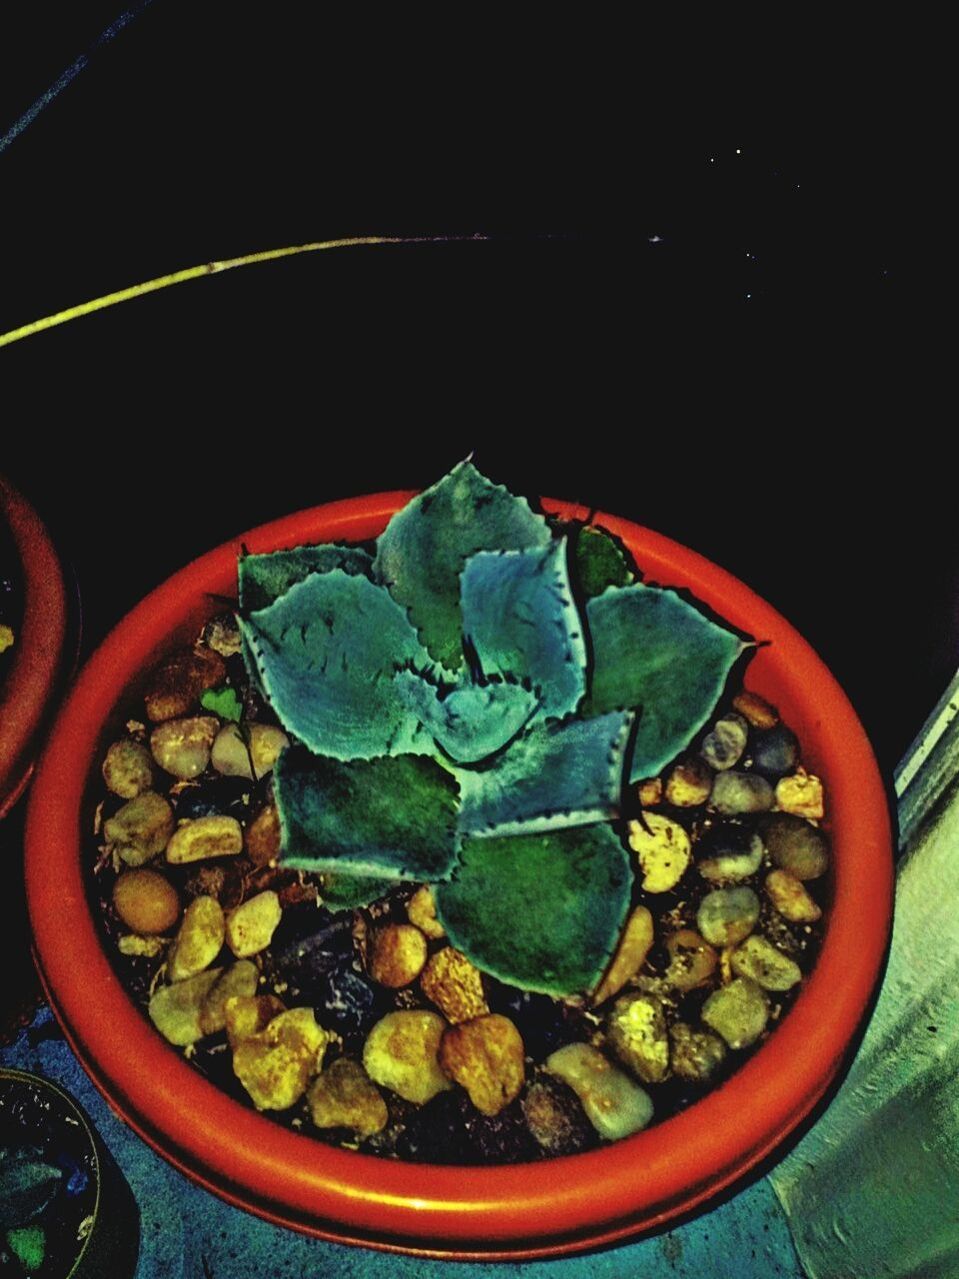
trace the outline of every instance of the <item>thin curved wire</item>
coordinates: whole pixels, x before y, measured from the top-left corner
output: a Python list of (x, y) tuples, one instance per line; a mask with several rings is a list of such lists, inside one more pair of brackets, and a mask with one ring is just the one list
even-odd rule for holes
[(51, 315), (40, 318), (0, 335), (0, 347), (4, 346), (70, 321), (120, 303), (184, 282), (236, 268), (279, 259), (299, 254), (341, 248), (395, 244), (484, 241), (491, 237), (481, 233), (469, 235), (413, 236), (359, 236), (311, 242), (305, 244), (261, 251), (229, 259), (213, 261), (177, 271), (84, 302)]

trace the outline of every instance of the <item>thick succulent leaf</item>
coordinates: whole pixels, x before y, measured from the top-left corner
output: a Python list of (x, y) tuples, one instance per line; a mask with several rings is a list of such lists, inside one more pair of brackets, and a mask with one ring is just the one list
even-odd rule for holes
[(238, 568), (240, 608), (246, 613), (265, 608), (285, 593), (292, 586), (314, 573), (325, 573), (338, 568), (351, 575), (370, 576), (373, 557), (363, 547), (331, 544), (322, 544), (263, 554), (248, 554), (240, 558)]
[(522, 989), (563, 997), (592, 989), (605, 971), (616, 945), (629, 908), (632, 877), (629, 858), (610, 824), (603, 824), (541, 834), (465, 841), (453, 877), (434, 889), (438, 919), (444, 924), (451, 944), (468, 956), (479, 969)]
[(314, 574), (294, 586), (269, 607), (240, 620), (241, 631), (255, 660), (261, 686), (285, 728), (315, 753), (339, 759), (369, 759), (385, 754), (431, 753), (435, 748), (430, 737), (420, 728), (392, 676), (405, 664), (423, 665), (429, 662), (404, 611), (383, 587), (337, 568), (324, 574)]
[(582, 620), (573, 598), (567, 568), (566, 541), (563, 537), (544, 547), (517, 551), (481, 552), (471, 557), (461, 576), (462, 625), (483, 672), (529, 681), (540, 692), (544, 716), (560, 718), (575, 711), (586, 691), (586, 651)]
[(346, 763), (313, 755), (301, 747), (292, 747), (282, 752), (274, 771), (274, 788), (281, 829), (281, 864), (305, 870), (396, 880), (432, 881), (444, 878), (452, 868), (458, 846), (457, 821), (458, 784), (452, 774), (432, 758), (406, 755)]
[(588, 602), (587, 615), (594, 662), (588, 713), (600, 714), (621, 708), (638, 707), (640, 716), (633, 754), (631, 781), (655, 776), (692, 740), (716, 706), (731, 668), (746, 646), (738, 635), (717, 624), (671, 590), (637, 584), (618, 590), (611, 590)]
[(537, 710), (539, 701), (536, 693), (528, 687), (510, 682), (494, 682), (486, 684), (465, 683), (454, 687), (438, 686), (417, 672), (406, 670), (397, 673), (395, 678), (410, 708), (445, 753), (458, 762), (467, 764), (479, 762), (499, 750), (521, 730)]
[(552, 536), (546, 519), (534, 513), (526, 500), (512, 496), (507, 489), (488, 480), (467, 460), (397, 513), (378, 540), (374, 569), (377, 579), (387, 585), (396, 600), (409, 609), (411, 617), (432, 657), (454, 672), (463, 666), (460, 575), (468, 559), (480, 550), (529, 548), (548, 545)]
[(571, 719), (549, 724), (538, 721), (487, 766), (476, 770), (455, 769), (461, 788), (460, 830), (465, 834), (485, 837), (559, 829), (588, 824), (617, 816), (620, 808), (624, 760), (634, 717), (631, 712), (617, 712), (588, 720)]
[(583, 525), (576, 536), (574, 554), (576, 578), (584, 599), (588, 599), (600, 595), (611, 586), (621, 587), (636, 581), (635, 564), (629, 552), (620, 540), (606, 530), (597, 526)]
[(324, 875), (320, 893), (322, 905), (331, 911), (346, 910), (369, 905), (383, 896), (396, 886), (396, 880), (391, 878), (357, 875), (340, 872), (334, 874)]
[(56, 1193), (63, 1170), (44, 1161), (37, 1149), (24, 1147), (0, 1149), (0, 1230), (24, 1225), (40, 1214)]

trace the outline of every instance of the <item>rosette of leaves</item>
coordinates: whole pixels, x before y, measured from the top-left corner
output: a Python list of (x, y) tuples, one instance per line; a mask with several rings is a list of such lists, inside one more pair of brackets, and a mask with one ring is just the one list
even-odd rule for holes
[(482, 475), (468, 459), (395, 515), (372, 549), (332, 545), (244, 557), (240, 563), (240, 624), (251, 675), (296, 743), (280, 757), (274, 774), (284, 865), (324, 873), (327, 905), (364, 905), (398, 882), (430, 882), (447, 935), (480, 969), (528, 990), (564, 996), (593, 988), (611, 958), (631, 901), (632, 865), (615, 825), (627, 783), (657, 774), (703, 727), (745, 643), (675, 592), (642, 584), (624, 547), (599, 529), (558, 525)]

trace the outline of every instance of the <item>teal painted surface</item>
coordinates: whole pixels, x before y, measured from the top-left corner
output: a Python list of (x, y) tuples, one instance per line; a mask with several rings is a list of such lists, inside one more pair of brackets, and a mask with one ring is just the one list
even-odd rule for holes
[(88, 1113), (130, 1184), (141, 1210), (141, 1251), (135, 1279), (347, 1279), (539, 1279), (725, 1279), (804, 1279), (780, 1208), (766, 1179), (760, 1180), (724, 1204), (667, 1233), (592, 1255), (529, 1263), (466, 1263), (427, 1261), (324, 1243), (268, 1224), (226, 1204), (187, 1181), (141, 1141), (109, 1109), (78, 1064), (47, 1010), (42, 1010), (30, 1031), (22, 1033), (13, 1045), (0, 1051), (0, 1064), (42, 1074), (68, 1089)]

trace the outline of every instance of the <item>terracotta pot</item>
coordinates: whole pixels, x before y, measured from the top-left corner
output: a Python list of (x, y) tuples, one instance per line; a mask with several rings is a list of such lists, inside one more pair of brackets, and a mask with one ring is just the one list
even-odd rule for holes
[(13, 806), (27, 785), (69, 651), (68, 595), (62, 566), (45, 527), (34, 509), (10, 481), (0, 475), (0, 522), (7, 526), (18, 558), (23, 596), (23, 617), (12, 653), (12, 662), (4, 678), (0, 679), (0, 819)]
[[(781, 616), (730, 575), (674, 542), (620, 518), (595, 518), (625, 540), (650, 581), (684, 587), (736, 626), (767, 642), (750, 665), (746, 684), (775, 703), (800, 737), (807, 766), (826, 781), (834, 853), (825, 939), (817, 965), (781, 1026), (727, 1083), (678, 1116), (602, 1150), (531, 1165), (479, 1168), (414, 1165), (338, 1150), (280, 1127), (212, 1087), (163, 1040), (125, 993), (106, 956), (90, 907), (79, 849), (90, 826), (100, 760), (146, 672), (168, 649), (193, 640), (202, 622), (222, 605), (210, 596), (233, 596), (240, 540), (254, 553), (318, 541), (362, 540), (375, 536), (412, 494), (394, 492), (334, 503), (260, 527), (198, 559), (148, 596), (112, 633), (80, 674), (37, 775), (28, 816), (26, 875), (38, 962), (51, 1003), (82, 1062), (110, 1101), (148, 1142), (198, 1183), (266, 1218), (326, 1238), (441, 1256), (514, 1258), (555, 1255), (626, 1237), (688, 1211), (733, 1182), (772, 1151), (815, 1105), (833, 1080), (866, 1009), (881, 967), (891, 916), (892, 858), (886, 795), (867, 739), (847, 699), (815, 653)], [(549, 501), (548, 511), (586, 519), (586, 509)]]

